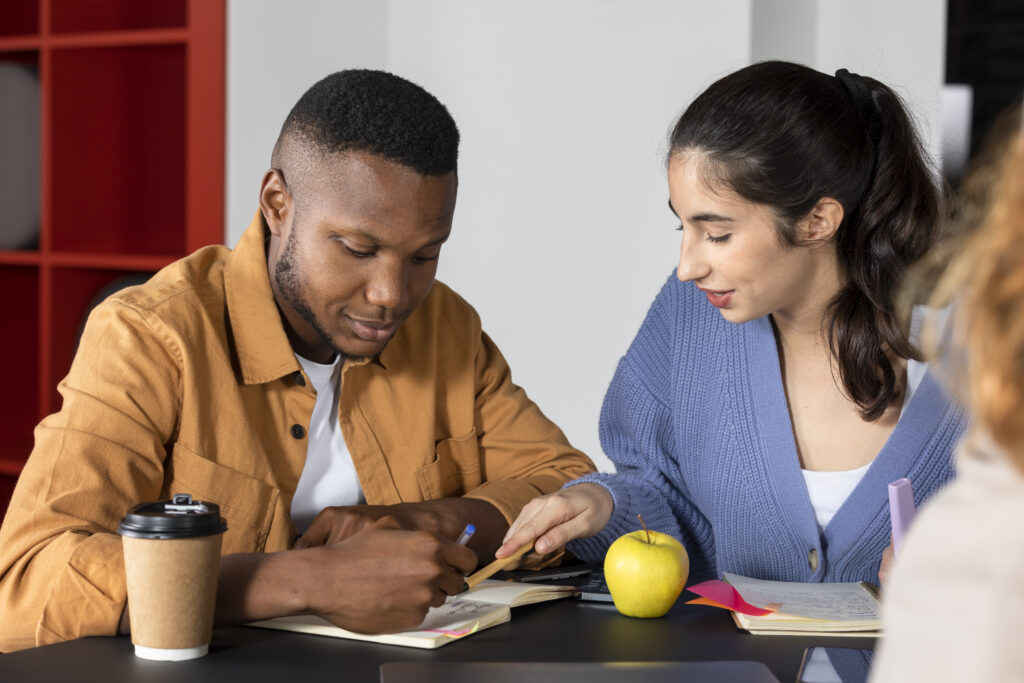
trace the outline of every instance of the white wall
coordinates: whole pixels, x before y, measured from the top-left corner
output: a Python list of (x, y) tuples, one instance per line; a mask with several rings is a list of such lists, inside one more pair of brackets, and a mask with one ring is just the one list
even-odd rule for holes
[(945, 79), (945, 42), (946, 2), (939, 0), (861, 0), (854, 2), (834, 0), (753, 0), (752, 60), (783, 59), (801, 62), (827, 73), (832, 73), (841, 68), (877, 79), (891, 86), (904, 99), (918, 123), (925, 145), (935, 160), (939, 157), (941, 134), (941, 89)]
[(447, 104), (461, 127), (460, 194), (453, 236), (438, 273), (478, 308), (488, 331), (509, 359), (514, 377), (576, 444), (608, 467), (596, 438), (600, 404), (619, 357), (624, 353), (659, 287), (672, 271), (678, 255), (677, 224), (669, 212), (663, 160), (667, 130), (688, 99), (716, 77), (745, 64), (748, 58), (748, 3), (740, 0), (709, 3), (663, 0), (643, 2), (533, 1), (502, 4), (455, 0), (391, 0), (389, 17), (388, 66), (423, 85)]
[(228, 0), (227, 71), (227, 114), (226, 245), (234, 245), (257, 211), (260, 181), (265, 170), (269, 168), (272, 149), (285, 118), (302, 93), (322, 77), (341, 68), (386, 68), (386, 3), (373, 0), (297, 0), (285, 4), (277, 0)]
[(939, 157), (941, 133), (940, 101), (942, 84), (945, 80), (945, 2), (941, 0), (862, 0), (856, 2), (838, 2), (834, 0), (819, 0), (817, 55), (816, 68), (829, 73), (844, 67), (853, 72), (871, 76), (891, 86), (903, 97), (917, 120), (925, 143), (935, 160)]
[(814, 67), (818, 60), (818, 4), (829, 0), (753, 0), (752, 5), (752, 26), (751, 57), (752, 61), (775, 59), (795, 62)]
[(828, 0), (542, 0), (296, 0), (284, 11), (272, 0), (229, 0), (229, 106), (227, 243), (234, 244), (255, 212), (258, 185), (283, 118), (303, 90), (328, 72), (351, 67), (385, 68), (423, 85), (447, 105), (462, 130), (459, 201), (453, 235), (444, 253), (438, 274), (477, 307), (486, 328), (509, 359), (515, 378), (575, 443), (608, 470), (597, 439), (598, 412), (608, 381), (662, 282), (671, 274), (678, 252), (678, 234), (668, 209), (663, 162), (666, 134), (675, 116), (706, 84), (756, 58), (787, 57), (831, 71), (840, 67), (906, 86), (929, 120), (934, 114), (942, 71), (941, 53), (944, 15), (925, 0), (908, 0), (911, 9), (878, 0), (847, 4)]

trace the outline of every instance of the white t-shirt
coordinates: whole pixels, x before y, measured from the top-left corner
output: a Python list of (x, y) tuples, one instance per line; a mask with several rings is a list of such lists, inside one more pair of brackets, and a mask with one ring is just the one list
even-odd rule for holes
[(305, 532), (319, 512), (327, 507), (359, 504), (364, 502), (364, 496), (338, 420), (341, 359), (337, 358), (331, 364), (320, 364), (297, 356), (316, 393), (316, 400), (307, 435), (308, 439), (306, 461), (291, 504), (291, 516), (299, 533)]
[(805, 658), (800, 677), (799, 683), (844, 683), (832, 664), (824, 647), (813, 647)]
[[(819, 531), (824, 529), (869, 469), (871, 463), (852, 470), (836, 471), (818, 471), (802, 470), (809, 497), (819, 526)], [(901, 412), (901, 417), (913, 394), (920, 384), (927, 369), (927, 364), (914, 360), (907, 360), (907, 388)]]

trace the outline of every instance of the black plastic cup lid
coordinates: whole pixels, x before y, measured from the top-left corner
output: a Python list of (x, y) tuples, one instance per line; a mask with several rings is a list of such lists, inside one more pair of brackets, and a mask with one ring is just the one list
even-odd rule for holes
[(227, 522), (220, 517), (219, 506), (213, 503), (198, 501), (194, 501), (190, 494), (174, 494), (171, 500), (143, 503), (132, 507), (120, 523), (118, 529), (120, 535), (130, 537), (152, 539), (172, 539), (207, 536), (223, 533), (227, 530)]

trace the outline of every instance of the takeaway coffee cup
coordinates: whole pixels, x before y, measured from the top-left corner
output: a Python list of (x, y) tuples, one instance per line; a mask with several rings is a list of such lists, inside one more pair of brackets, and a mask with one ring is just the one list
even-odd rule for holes
[(132, 507), (121, 522), (118, 529), (123, 541), (132, 640), (136, 656), (152, 660), (175, 661), (197, 658), (207, 654), (212, 631), (222, 536), (228, 527), (216, 504), (193, 500), (190, 494), (174, 494), (172, 500), (145, 503)]

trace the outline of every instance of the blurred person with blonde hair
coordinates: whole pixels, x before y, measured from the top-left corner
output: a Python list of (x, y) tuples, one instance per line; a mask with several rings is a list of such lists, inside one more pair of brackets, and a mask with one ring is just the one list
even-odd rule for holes
[(1024, 243), (1024, 133), (1018, 130), (997, 163), (980, 166), (967, 193), (981, 188), (982, 202), (968, 202), (965, 219), (977, 225), (968, 233), (931, 297), (937, 308), (953, 302), (951, 331), (932, 350), (947, 368), (951, 386), (959, 392), (974, 422), (957, 455), (957, 479), (932, 499), (920, 512), (887, 581), (884, 599), (884, 635), (871, 679), (877, 683), (892, 681), (1024, 681), (1024, 648), (1020, 644), (1018, 618), (1024, 611), (1024, 451)]

